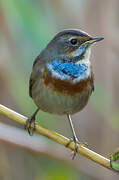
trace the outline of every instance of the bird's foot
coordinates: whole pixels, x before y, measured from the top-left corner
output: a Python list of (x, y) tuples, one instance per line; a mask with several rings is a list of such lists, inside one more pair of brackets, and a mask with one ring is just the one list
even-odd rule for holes
[(74, 142), (75, 143), (75, 147), (73, 151), (72, 152), (72, 160), (76, 157), (77, 151), (79, 145), (84, 146), (88, 147), (87, 146), (89, 145), (85, 142), (81, 142), (78, 140), (79, 139), (74, 137), (70, 139), (66, 146), (67, 148), (70, 144), (70, 143)]
[(28, 131), (29, 135), (32, 136), (35, 129), (35, 117), (33, 115), (26, 120), (24, 128)]

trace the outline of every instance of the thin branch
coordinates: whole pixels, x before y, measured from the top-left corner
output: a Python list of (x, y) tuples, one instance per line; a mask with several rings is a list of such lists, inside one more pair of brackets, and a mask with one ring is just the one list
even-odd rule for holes
[[(79, 145), (77, 150), (78, 154), (82, 155), (98, 164), (99, 164), (111, 170), (112, 170), (110, 166), (110, 160), (102, 156), (87, 148), (83, 146)], [(66, 147), (69, 141), (69, 139), (59, 134), (48, 129), (36, 124), (36, 128), (35, 131), (39, 133), (44, 136), (45, 136), (62, 145)], [(10, 118), (11, 119), (16, 121), (19, 122), (19, 123), (24, 125), (27, 118), (27, 117), (24, 116), (0, 104), (0, 114), (2, 114)], [(73, 151), (75, 147), (75, 146), (74, 142), (71, 142), (68, 147), (70, 149)]]

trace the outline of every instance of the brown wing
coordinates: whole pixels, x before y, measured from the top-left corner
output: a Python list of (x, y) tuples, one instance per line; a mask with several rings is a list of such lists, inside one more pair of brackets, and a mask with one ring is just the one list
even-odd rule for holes
[(32, 87), (34, 82), (32, 78), (32, 73), (29, 80), (29, 96), (32, 97)]
[[(33, 65), (32, 73), (31, 73), (29, 81), (29, 94), (31, 98), (32, 96), (32, 89), (34, 84), (37, 80), (38, 78), (42, 76), (42, 71), (41, 70), (43, 66), (44, 68), (44, 63), (45, 65), (44, 61), (45, 63), (44, 56), (40, 56), (43, 54), (41, 54), (38, 56), (37, 57), (34, 62)], [(41, 60), (42, 58), (42, 62)]]
[(92, 89), (92, 93), (94, 90), (94, 74), (92, 70), (91, 72), (91, 80), (90, 81)]
[(29, 96), (32, 97), (32, 88), (35, 81), (36, 80), (39, 73), (38, 72), (38, 66), (39, 68), (38, 62), (40, 59), (38, 55), (33, 64), (33, 66), (32, 73), (31, 73), (29, 81)]

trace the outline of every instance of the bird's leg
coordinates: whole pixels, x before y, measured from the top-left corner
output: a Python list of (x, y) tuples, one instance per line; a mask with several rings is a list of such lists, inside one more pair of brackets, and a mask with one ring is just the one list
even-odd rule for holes
[(24, 128), (25, 126), (25, 129), (27, 129), (30, 136), (32, 136), (35, 129), (35, 119), (37, 112), (38, 114), (39, 108), (26, 120), (25, 124)]
[[(76, 155), (79, 142), (75, 132), (74, 128), (71, 117), (68, 113), (67, 116), (67, 117), (69, 121), (72, 132), (73, 136), (73, 140), (75, 144), (75, 147), (72, 159), (74, 159)], [(70, 143), (71, 141), (72, 143), (72, 138), (67, 145), (67, 147)]]
[(88, 145), (85, 143), (81, 143), (78, 139), (76, 135), (72, 121), (70, 114), (67, 114), (67, 117), (69, 121), (72, 132), (73, 136), (73, 139), (70, 139), (70, 140), (67, 145), (68, 146), (73, 140), (75, 144), (75, 149), (74, 150), (72, 159), (74, 159), (76, 155), (78, 147), (78, 144), (83, 145)]

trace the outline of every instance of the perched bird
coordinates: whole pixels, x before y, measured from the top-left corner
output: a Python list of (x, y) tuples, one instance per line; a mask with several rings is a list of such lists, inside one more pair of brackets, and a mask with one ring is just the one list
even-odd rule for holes
[(66, 115), (69, 121), (73, 135), (73, 140), (75, 143), (75, 149), (73, 157), (74, 158), (76, 154), (78, 143), (80, 143), (77, 138), (75, 132), (71, 118), (71, 115), (80, 111), (86, 106), (90, 96), (94, 90), (94, 77), (90, 60), (91, 48), (92, 44), (96, 42), (100, 41), (104, 39), (103, 37), (98, 37), (94, 38), (88, 34), (78, 29), (67, 29), (58, 33), (49, 43), (44, 50), (42, 50), (39, 56), (35, 59), (29, 83), (29, 93), (38, 108), (35, 112), (31, 117), (27, 119), (25, 126), (31, 136), (35, 126), (35, 117), (38, 111), (41, 110), (54, 114), (62, 115)]

